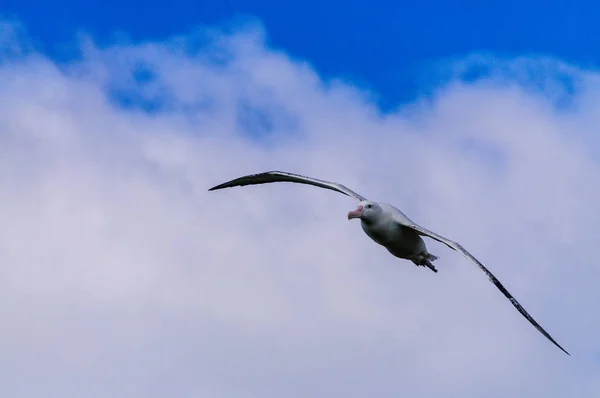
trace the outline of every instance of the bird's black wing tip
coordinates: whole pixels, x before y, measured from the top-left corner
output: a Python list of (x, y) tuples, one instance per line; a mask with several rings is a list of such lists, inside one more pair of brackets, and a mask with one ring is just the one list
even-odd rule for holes
[(558, 347), (559, 348), (565, 353), (569, 356), (571, 356), (571, 354), (563, 348), (561, 346), (557, 345)]
[(208, 191), (212, 191), (224, 188), (227, 187), (223, 184), (221, 184), (216, 186), (215, 186), (209, 189), (208, 190)]

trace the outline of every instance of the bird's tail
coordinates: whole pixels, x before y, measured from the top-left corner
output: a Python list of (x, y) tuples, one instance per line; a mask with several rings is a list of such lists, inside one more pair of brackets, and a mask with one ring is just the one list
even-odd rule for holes
[(417, 263), (416, 261), (415, 263), (416, 265), (425, 266), (426, 266), (436, 273), (438, 272), (434, 265), (433, 266), (432, 261), (434, 261), (438, 259), (438, 257), (429, 253), (425, 253), (424, 257)]
[(426, 253), (425, 259), (430, 261), (434, 261), (438, 259), (438, 257), (432, 254), (428, 253)]

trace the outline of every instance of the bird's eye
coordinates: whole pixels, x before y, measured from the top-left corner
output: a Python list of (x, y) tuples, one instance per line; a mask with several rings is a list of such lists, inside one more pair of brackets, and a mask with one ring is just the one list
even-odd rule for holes
[(366, 208), (371, 208), (372, 206), (373, 205), (370, 204), (366, 205)]

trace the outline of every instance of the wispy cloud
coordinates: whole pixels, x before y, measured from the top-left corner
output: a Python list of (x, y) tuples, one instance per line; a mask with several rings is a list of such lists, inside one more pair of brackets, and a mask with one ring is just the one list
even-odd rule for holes
[[(556, 108), (552, 94), (529, 90), (525, 81), (506, 76), (463, 81), (456, 78), (430, 96), (391, 112), (380, 112), (368, 94), (342, 81), (323, 80), (311, 65), (265, 46), (262, 28), (247, 28), (220, 36), (215, 30), (162, 42), (96, 48), (92, 41), (84, 42), (81, 61), (58, 65), (38, 53), (21, 54), (0, 66), (0, 311), (3, 315), (0, 368), (7, 396), (200, 397), (411, 396), (415, 397), (598, 396), (600, 314), (597, 310), (599, 268), (594, 250), (600, 234), (600, 216), (595, 209), (600, 200), (597, 124), (598, 73), (569, 67), (580, 89), (570, 93), (576, 106)], [(355, 203), (343, 196), (310, 187), (282, 184), (207, 193), (208, 188), (235, 176), (277, 168), (342, 182), (367, 197), (396, 204), (420, 224), (458, 241), (485, 263), (532, 314), (574, 356), (568, 358), (537, 333), (475, 267), (445, 247), (428, 241), (429, 250), (440, 257), (437, 275), (390, 256), (344, 216)], [(559, 86), (565, 82), (554, 74), (558, 61), (530, 59), (513, 64), (512, 68), (543, 68), (547, 81)], [(14, 37), (1, 36), (7, 46), (20, 46)]]

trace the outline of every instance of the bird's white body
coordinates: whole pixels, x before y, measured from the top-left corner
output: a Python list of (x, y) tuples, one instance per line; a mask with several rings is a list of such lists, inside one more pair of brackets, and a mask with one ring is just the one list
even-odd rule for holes
[(382, 211), (372, 220), (361, 218), (361, 225), (364, 232), (373, 240), (377, 243), (385, 247), (390, 253), (399, 258), (410, 260), (418, 264), (424, 259), (430, 256), (428, 252), (424, 241), (417, 232), (401, 224), (396, 221), (399, 217), (403, 217), (409, 220), (402, 212), (393, 206), (388, 204), (378, 204)]

